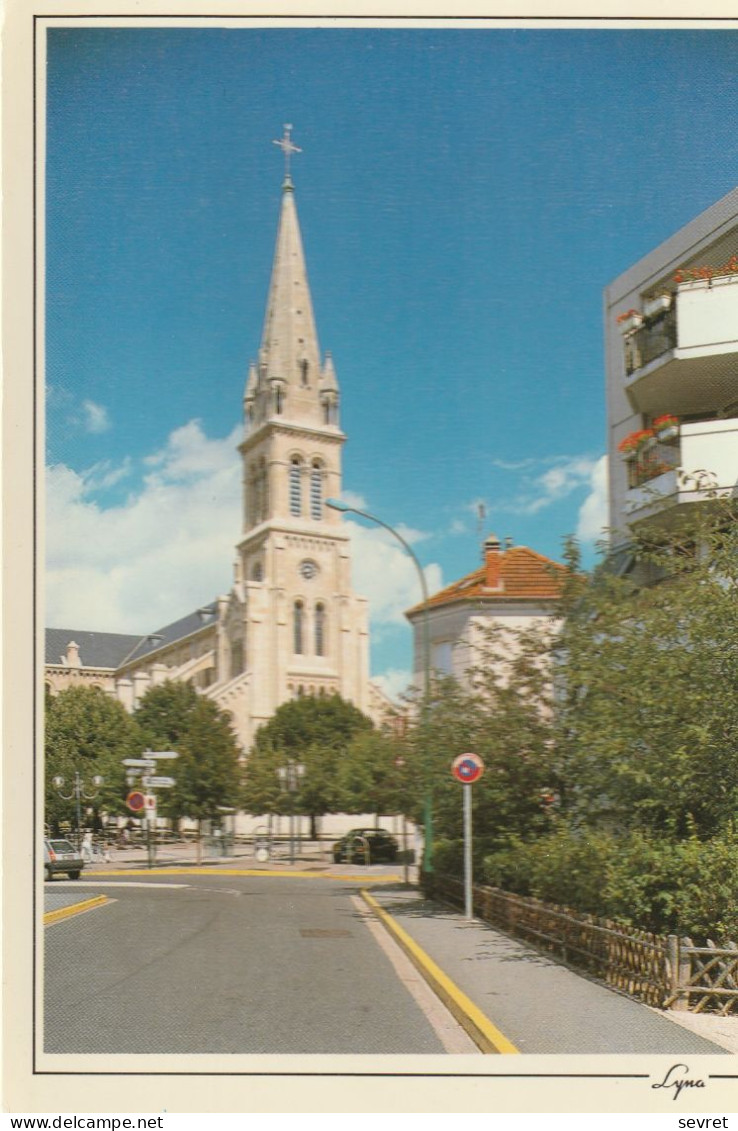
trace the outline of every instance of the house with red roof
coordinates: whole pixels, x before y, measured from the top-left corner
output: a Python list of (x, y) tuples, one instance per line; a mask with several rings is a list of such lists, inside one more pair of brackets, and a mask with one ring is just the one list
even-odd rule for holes
[(511, 648), (517, 634), (536, 625), (554, 632), (560, 623), (559, 608), (566, 572), (566, 567), (525, 546), (502, 545), (495, 535), (490, 535), (484, 543), (484, 562), (481, 567), (429, 597), (427, 604), (422, 603), (405, 612), (414, 630), (414, 666), (417, 682), (421, 682), (424, 659), (424, 639), (427, 621), (430, 672), (456, 677), (462, 684), (467, 682), (469, 670), (480, 663), (484, 644), (489, 634), (484, 631), (492, 626), (503, 630), (504, 639)]

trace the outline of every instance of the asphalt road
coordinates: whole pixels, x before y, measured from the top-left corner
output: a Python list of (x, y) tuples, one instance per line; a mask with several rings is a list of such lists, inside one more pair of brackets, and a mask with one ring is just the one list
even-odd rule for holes
[(114, 902), (46, 927), (44, 934), (44, 1046), (47, 1053), (437, 1054), (446, 1051), (435, 1028), (409, 991), (353, 898), (359, 887), (349, 882), (275, 877), (212, 875), (155, 877), (130, 886), (123, 879), (89, 887), (56, 881), (46, 887), (53, 906), (102, 893)]

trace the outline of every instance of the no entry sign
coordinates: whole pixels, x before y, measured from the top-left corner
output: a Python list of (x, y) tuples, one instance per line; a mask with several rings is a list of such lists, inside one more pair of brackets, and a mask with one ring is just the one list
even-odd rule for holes
[(477, 755), (473, 753), (465, 753), (455, 758), (452, 764), (452, 773), (455, 778), (463, 784), (471, 784), (477, 781), (481, 776), (484, 770), (484, 765), (481, 758)]

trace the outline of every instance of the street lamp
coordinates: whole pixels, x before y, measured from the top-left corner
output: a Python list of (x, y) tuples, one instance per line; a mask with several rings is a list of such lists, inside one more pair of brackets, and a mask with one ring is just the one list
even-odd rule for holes
[[(329, 498), (324, 501), (328, 507), (342, 513), (352, 512), (388, 530), (402, 546), (414, 564), (419, 580), (423, 599), (422, 616), (422, 659), (423, 681), (422, 732), (425, 773), (429, 774), (429, 744), (428, 727), (430, 700), (430, 628), (428, 604), (429, 597), (425, 575), (418, 559), (411, 547), (398, 531), (373, 514), (349, 505), (341, 500)], [(432, 857), (433, 836), (432, 813), (432, 798), (430, 785), (427, 779), (424, 806), (424, 871), (433, 872)]]
[(92, 779), (92, 784), (95, 788), (92, 793), (85, 792), (83, 780), (79, 772), (75, 771), (72, 791), (69, 795), (62, 792), (66, 780), (61, 775), (57, 775), (52, 779), (52, 783), (59, 795), (65, 800), (76, 800), (77, 847), (81, 849), (81, 799), (93, 801), (104, 782), (104, 777), (95, 774)]
[(289, 799), (289, 827), (290, 849), (290, 863), (295, 864), (294, 810), (294, 794), (299, 787), (299, 779), (305, 774), (305, 766), (288, 759), (286, 765), (277, 768), (277, 772), (282, 788), (286, 789)]

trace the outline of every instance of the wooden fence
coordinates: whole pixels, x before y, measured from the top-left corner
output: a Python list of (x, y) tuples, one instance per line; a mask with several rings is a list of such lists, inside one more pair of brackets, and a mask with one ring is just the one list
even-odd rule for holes
[[(586, 970), (617, 989), (657, 1007), (726, 1013), (738, 1009), (738, 947), (733, 943), (697, 947), (688, 938), (680, 939), (677, 935), (662, 936), (491, 887), (474, 886), (473, 903), (475, 914), (510, 934), (530, 942), (538, 948), (557, 955), (569, 964)], [(449, 876), (425, 875), (424, 886), (427, 892), (461, 907), (464, 903), (463, 882)]]

